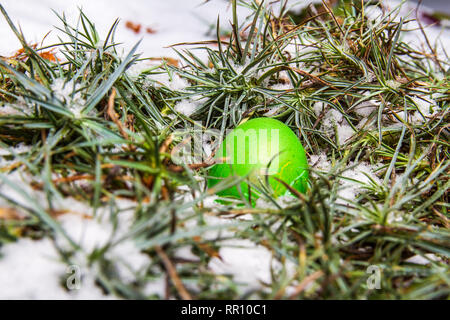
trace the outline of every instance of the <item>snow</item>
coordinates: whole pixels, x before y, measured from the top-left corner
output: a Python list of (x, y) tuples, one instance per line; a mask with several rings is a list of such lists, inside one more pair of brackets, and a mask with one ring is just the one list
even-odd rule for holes
[(157, 296), (161, 298), (165, 298), (165, 279), (166, 278), (163, 277), (150, 281), (146, 283), (144, 288), (143, 289), (143, 293), (148, 296), (156, 295)]
[(0, 107), (0, 116), (11, 115), (22, 115), (22, 113), (20, 109), (15, 105), (6, 104), (1, 106)]
[(166, 73), (161, 73), (159, 74), (152, 74), (151, 77), (149, 76), (146, 77), (147, 82), (149, 85), (154, 83), (157, 87), (163, 85), (172, 90), (173, 91), (183, 91), (186, 87), (190, 86), (189, 85), (188, 81), (182, 78), (177, 74), (171, 74), (171, 76), (170, 76)]
[[(288, 206), (297, 202), (297, 198), (291, 195), (287, 194), (277, 198), (276, 201), (279, 207), (284, 208), (288, 207)], [(257, 208), (266, 209), (278, 209), (278, 207), (271, 201), (266, 200), (262, 198), (258, 198), (256, 201), (256, 206)]]
[(365, 162), (359, 162), (356, 166), (354, 162), (350, 162), (347, 166), (351, 169), (348, 169), (342, 173), (341, 183), (341, 187), (338, 192), (339, 197), (343, 199), (337, 199), (337, 202), (343, 204), (347, 204), (351, 201), (355, 200), (358, 194), (360, 194), (364, 185), (370, 185), (371, 179), (380, 185), (381, 181), (374, 173), (377, 167)]
[(436, 114), (436, 113), (441, 110), (430, 101), (423, 97), (415, 97), (412, 99), (417, 109), (417, 110), (413, 115), (411, 119), (412, 123), (422, 123), (426, 121), (428, 117), (430, 117)]
[(378, 102), (374, 100), (368, 100), (370, 101), (365, 101), (360, 103), (354, 107), (355, 113), (363, 117), (367, 117), (373, 113), (377, 108), (379, 106), (379, 102)]
[[(321, 130), (331, 136), (333, 136), (335, 132), (335, 127), (337, 132), (337, 141), (339, 145), (343, 145), (348, 142), (349, 139), (353, 136), (354, 132), (353, 128), (349, 124), (342, 114), (342, 113), (337, 110), (331, 107), (325, 114), (322, 120)], [(315, 113), (319, 112), (319, 108), (315, 103), (314, 107)]]
[(402, 212), (394, 211), (392, 211), (388, 213), (387, 222), (390, 225), (394, 225), (400, 223), (404, 223), (406, 219), (406, 218), (410, 219), (410, 217), (405, 217)]
[[(443, 49), (447, 48), (450, 43), (450, 37), (443, 35), (448, 20), (444, 20), (441, 26), (430, 26), (423, 22), (422, 25), (427, 36), (431, 42), (432, 47), (436, 46), (439, 58), (444, 61), (448, 60)], [(382, 1), (383, 5), (390, 10), (392, 10), (401, 5), (400, 9), (390, 16), (390, 19), (395, 22), (399, 22), (400, 19), (407, 20), (416, 18), (417, 1), (391, 0), (387, 1)], [(419, 29), (420, 27), (416, 21), (410, 21), (403, 24), (403, 30), (417, 30), (414, 32), (403, 32), (400, 39), (410, 44), (411, 46), (420, 50), (428, 50), (423, 36)], [(366, 7), (365, 13), (366, 17), (372, 19), (374, 24), (378, 23), (386, 16), (381, 9), (374, 5)], [(433, 11), (427, 5), (427, 1), (423, 1), (422, 5), (420, 6), (419, 17), (421, 16), (421, 13), (432, 13)], [(398, 87), (394, 81), (388, 80), (392, 82), (388, 85), (393, 88)]]
[[(305, 37), (300, 40), (302, 40), (301, 44), (297, 38), (294, 39), (284, 47), (284, 51), (288, 53), (291, 57), (292, 58), (297, 56), (298, 54), (301, 59), (305, 59), (308, 55), (312, 54), (316, 49), (313, 41), (305, 36)], [(302, 61), (298, 62), (300, 68), (303, 69), (310, 67), (301, 62)]]
[(51, 85), (52, 90), (58, 99), (65, 102), (69, 106), (69, 110), (73, 113), (76, 118), (81, 118), (82, 116), (81, 112), (85, 106), (85, 101), (82, 97), (82, 93), (81, 93), (79, 84), (77, 84), (72, 80), (65, 82), (65, 79), (61, 78), (57, 78)]
[[(3, 257), (0, 266), (0, 288), (9, 288), (9, 290), (0, 290), (0, 298), (15, 299), (109, 299), (114, 297), (104, 295), (95, 283), (95, 277), (97, 265), (89, 265), (88, 260), (89, 254), (105, 245), (112, 239), (113, 227), (108, 218), (98, 219), (80, 214), (85, 206), (71, 198), (67, 198), (64, 208), (73, 208), (73, 213), (61, 215), (58, 220), (65, 231), (83, 250), (77, 252), (71, 260), (72, 265), (77, 267), (81, 272), (82, 276), (79, 290), (68, 290), (62, 286), (61, 278), (68, 277), (68, 265), (61, 261), (53, 243), (48, 239), (37, 240), (21, 239), (17, 242), (5, 246), (2, 250)], [(150, 264), (150, 259), (137, 248), (132, 240), (124, 240), (107, 251), (105, 258), (113, 262), (119, 277), (125, 284), (135, 281), (137, 274), (145, 269)], [(130, 225), (131, 220), (129, 215), (121, 213), (119, 217), (119, 230), (114, 234), (116, 238), (127, 230)], [(69, 249), (68, 243), (61, 235), (57, 233), (56, 244), (65, 249)]]
[[(109, 244), (124, 236), (131, 227), (134, 218), (134, 214), (133, 210), (120, 211), (117, 215), (117, 226), (114, 226), (109, 215), (109, 208), (103, 207), (97, 211), (97, 216), (85, 215), (92, 210), (85, 204), (79, 202), (71, 198), (65, 198), (63, 205), (67, 208), (70, 204), (73, 212), (60, 216), (58, 220), (69, 237), (73, 240), (88, 254)], [(142, 253), (135, 245), (132, 239), (128, 239), (118, 243), (111, 247), (105, 254), (105, 258), (115, 262), (115, 266), (122, 281), (128, 283), (135, 281), (135, 274), (138, 273), (150, 264), (150, 260), (148, 256)], [(62, 246), (67, 248), (68, 244), (62, 236), (58, 235), (57, 242)], [(124, 200), (118, 200), (118, 204), (124, 207), (132, 205), (134, 203)], [(81, 256), (79, 260), (81, 265), (86, 264), (85, 257)]]
[(322, 113), (325, 106), (324, 103), (320, 102), (315, 102), (313, 105), (313, 110), (316, 116), (318, 116)]
[(216, 274), (228, 275), (232, 275), (234, 280), (242, 284), (246, 284), (250, 286), (255, 285), (259, 282), (270, 283), (271, 279), (270, 268), (271, 268), (272, 254), (268, 249), (263, 246), (257, 245), (248, 240), (234, 239), (220, 242), (222, 245), (219, 251), (219, 254), (222, 260), (216, 257), (212, 258), (208, 265), (212, 272)]
[[(67, 291), (61, 284), (61, 279), (68, 276), (66, 270), (68, 265), (59, 260), (58, 254), (52, 242), (48, 239), (37, 240), (21, 239), (17, 242), (6, 245), (1, 249), (0, 278), (0, 288), (10, 288), (14, 284), (14, 290), (0, 290), (0, 298), (19, 299), (109, 299), (113, 296), (104, 296), (95, 283), (96, 265), (89, 266), (87, 255), (126, 234), (133, 221), (133, 210), (124, 210), (132, 206), (132, 202), (124, 200), (117, 200), (120, 211), (118, 215), (118, 227), (114, 227), (109, 216), (109, 208), (105, 207), (98, 208), (96, 217), (92, 216), (92, 208), (86, 204), (69, 197), (55, 199), (53, 210), (70, 210), (66, 213), (59, 215), (56, 219), (69, 238), (84, 250), (77, 252), (71, 260), (72, 264), (80, 268), (83, 275), (80, 290)], [(134, 282), (136, 275), (149, 265), (151, 259), (139, 250), (131, 239), (127, 239), (113, 246), (107, 251), (105, 258), (114, 261), (114, 265), (119, 276), (124, 283)], [(26, 174), (19, 174), (17, 171), (7, 176), (10, 181), (23, 189), (24, 195), (7, 184), (0, 183), (0, 193), (5, 194), (26, 206), (40, 206), (47, 210), (47, 205), (43, 192), (35, 190), (30, 187), (30, 177)], [(57, 232), (55, 240), (59, 247), (67, 250), (72, 249), (67, 239)], [(8, 207), (7, 202), (0, 198), (0, 207)], [(29, 197), (36, 203), (30, 203)], [(27, 273), (26, 269), (33, 269)]]
[[(230, 64), (233, 69), (236, 73), (237, 75), (241, 75), (245, 77), (248, 81), (252, 79), (257, 79), (261, 77), (267, 70), (263, 68), (261, 69), (257, 68), (259, 67), (258, 63), (250, 68), (244, 73), (243, 72), (249, 65), (251, 63), (250, 59), (246, 59), (243, 63), (238, 64), (234, 62), (230, 61)], [(267, 86), (269, 81), (269, 77), (266, 77), (262, 82), (262, 86)]]
[(415, 255), (411, 257), (404, 261), (412, 264), (423, 265), (428, 265), (432, 262), (430, 261), (441, 261), (441, 259), (437, 256), (435, 254), (427, 253), (428, 254), (424, 254), (424, 256), (419, 255)]
[(188, 116), (192, 115), (199, 107), (199, 106), (198, 102), (194, 101), (190, 100), (192, 99), (187, 99), (179, 102), (175, 105), (175, 110), (180, 113), (185, 115)]
[(328, 130), (333, 130), (336, 124), (340, 124), (343, 120), (343, 116), (341, 112), (333, 108), (330, 108), (326, 113), (323, 119), (322, 124), (323, 129)]
[(6, 288), (0, 291), (0, 299), (103, 299), (111, 297), (104, 296), (100, 289), (94, 285), (92, 277), (82, 277), (79, 290), (69, 290), (63, 287), (64, 279), (72, 274), (65, 264), (61, 262), (58, 254), (53, 243), (48, 239), (44, 239), (35, 241), (30, 239), (20, 239), (19, 241), (9, 244), (2, 249), (2, 263), (0, 263), (0, 288)]
[[(297, 268), (297, 264), (287, 259), (283, 264), (274, 259), (272, 251), (262, 245), (258, 245), (247, 239), (230, 239), (221, 242), (221, 247), (219, 251), (219, 257), (215, 257), (210, 260), (208, 267), (214, 274), (219, 275), (232, 276), (233, 280), (237, 282), (242, 290), (248, 291), (252, 289), (264, 289), (262, 284), (271, 284), (272, 280), (276, 281), (276, 279), (272, 279), (272, 271), (275, 276), (284, 268), (286, 272), (286, 277), (291, 278), (295, 275)], [(288, 287), (287, 289), (293, 289)]]
[[(353, 162), (349, 162), (347, 166), (349, 168), (343, 172), (340, 179), (340, 187), (338, 191), (338, 195), (339, 199), (337, 199), (336, 203), (347, 205), (357, 197), (363, 190), (364, 186), (370, 185), (371, 179), (377, 183), (382, 183), (379, 177), (375, 174), (377, 166), (362, 161), (357, 164)], [(328, 159), (325, 153), (321, 153), (317, 155), (310, 155), (309, 161), (310, 165), (313, 170), (320, 171), (326, 174), (332, 168), (332, 164)], [(313, 171), (311, 176), (317, 176)]]
[(370, 20), (377, 22), (382, 18), (383, 14), (383, 12), (378, 6), (374, 5), (369, 5), (371, 6), (367, 6), (365, 12), (365, 16)]
[(1, 147), (0, 148), (0, 156), (10, 155), (27, 153), (28, 152), (31, 150), (31, 146), (27, 145), (24, 143), (19, 143), (14, 147), (9, 149), (5, 149)]
[[(68, 21), (75, 24), (78, 16), (78, 7), (82, 8), (85, 13), (94, 23), (100, 34), (101, 38), (105, 38), (107, 33), (115, 19), (119, 17), (121, 20), (117, 29), (116, 41), (123, 43), (127, 51), (142, 38), (143, 40), (138, 51), (143, 52), (152, 57), (178, 57), (168, 46), (177, 43), (210, 40), (215, 37), (214, 33), (208, 34), (208, 28), (216, 24), (217, 15), (221, 15), (221, 25), (224, 29), (229, 27), (230, 8), (226, 1), (211, 1), (201, 5), (206, 1), (200, 0), (189, 1), (177, 0), (119, 1), (97, 0), (98, 1), (80, 0), (63, 1), (55, 0), (42, 0), (38, 2), (33, 2), (29, 0), (3, 0), (2, 4), (14, 23), (19, 23), (28, 42), (35, 43), (40, 43), (46, 34), (51, 30), (54, 25), (60, 26), (61, 22), (50, 9), (54, 9), (59, 14), (64, 12)], [(20, 49), (20, 44), (7, 25), (4, 19), (0, 19), (0, 36), (2, 43), (0, 50), (0, 55), (10, 56), (15, 50)], [(142, 24), (143, 28), (151, 26), (157, 33), (149, 34), (144, 32), (136, 33), (125, 27), (127, 21)], [(46, 38), (45, 43), (49, 44), (58, 42), (57, 33), (54, 29)], [(238, 13), (241, 20), (250, 12), (244, 8)]]
[(353, 136), (354, 132), (353, 128), (351, 126), (344, 124), (342, 125), (337, 127), (338, 133), (338, 141), (339, 145), (343, 145), (348, 142), (349, 139)]
[(58, 262), (58, 255), (53, 245), (49, 239), (45, 239), (40, 241), (35, 241), (28, 239), (21, 239), (15, 243), (11, 243), (2, 249), (2, 262), (0, 265), (0, 288), (8, 288), (8, 290), (0, 290), (0, 299), (27, 299), (40, 298), (57, 299), (66, 294), (59, 282), (59, 276), (63, 275), (65, 271), (64, 265)]
[(311, 167), (316, 170), (323, 171), (327, 171), (331, 169), (331, 163), (329, 162), (325, 153), (321, 153), (318, 155), (310, 155), (310, 157), (309, 162)]
[(273, 90), (285, 91), (293, 89), (293, 87), (291, 83), (285, 83), (287, 84), (282, 83), (278, 83), (278, 84), (273, 85), (269, 88)]
[[(447, 61), (448, 59), (445, 53), (450, 43), (450, 37), (444, 35), (445, 30), (443, 26), (430, 26), (426, 23), (422, 21), (422, 25), (427, 36), (430, 41), (433, 48), (436, 47), (436, 51), (440, 60)], [(410, 44), (411, 46), (419, 49), (428, 51), (423, 34), (419, 31), (420, 25), (415, 21), (411, 21), (404, 24), (403, 28), (410, 30), (417, 30), (417, 32), (408, 32), (402, 34), (402, 40)], [(393, 20), (398, 22), (402, 17), (404, 20), (411, 19), (416, 19), (416, 11), (417, 4), (413, 2), (407, 2), (400, 8), (398, 16)], [(399, 5), (402, 2), (399, 0), (391, 0), (388, 2), (384, 2), (389, 4), (388, 7), (392, 8)], [(426, 7), (426, 1), (423, 0), (424, 4), (420, 9), (421, 12), (430, 13), (433, 11)], [(419, 11), (419, 18), (421, 14)]]
[(0, 104), (0, 116), (9, 115), (16, 115), (20, 116), (32, 114), (32, 111), (28, 106), (26, 102), (23, 97), (19, 97), (17, 100), (14, 105), (6, 103), (7, 104)]

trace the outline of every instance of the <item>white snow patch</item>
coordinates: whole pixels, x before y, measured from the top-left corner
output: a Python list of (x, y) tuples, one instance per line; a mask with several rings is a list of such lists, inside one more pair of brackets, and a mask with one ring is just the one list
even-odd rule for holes
[(313, 109), (316, 116), (318, 116), (322, 113), (325, 106), (324, 103), (320, 102), (315, 102), (313, 105)]
[[(285, 195), (279, 196), (276, 200), (277, 204), (282, 208), (285, 208), (294, 203), (297, 202), (297, 198), (296, 198), (291, 195), (287, 194)], [(277, 209), (277, 206), (271, 201), (266, 200), (262, 198), (258, 198), (256, 201), (256, 206), (257, 208), (266, 209)]]
[(330, 131), (330, 130), (334, 130), (334, 126), (337, 124), (341, 123), (343, 119), (343, 117), (342, 113), (335, 109), (331, 108), (331, 109), (327, 111), (322, 121), (322, 125), (323, 129)]
[(281, 91), (285, 91), (293, 89), (293, 87), (291, 83), (290, 82), (288, 83), (281, 83), (275, 84), (269, 87), (271, 88), (269, 89)]
[(403, 213), (396, 211), (391, 211), (393, 212), (389, 212), (387, 219), (387, 223), (390, 225), (392, 225), (398, 223), (404, 222), (404, 218), (405, 218)]
[[(210, 24), (214, 24), (220, 14), (221, 29), (229, 29), (229, 21), (231, 17), (231, 10), (227, 1), (211, 1), (206, 3), (202, 0), (181, 1), (177, 0), (151, 0), (143, 2), (138, 0), (120, 1), (99, 0), (95, 1), (85, 0), (42, 0), (35, 3), (28, 0), (3, 0), (2, 4), (14, 22), (19, 23), (29, 43), (40, 43), (49, 30), (53, 29), (52, 25), (61, 26), (61, 23), (51, 9), (53, 9), (59, 14), (65, 13), (67, 19), (71, 25), (76, 25), (79, 13), (78, 8), (83, 8), (83, 12), (93, 21), (101, 38), (105, 39), (109, 29), (116, 18), (121, 18), (115, 36), (116, 42), (123, 43), (123, 51), (128, 52), (139, 40), (143, 39), (138, 48), (138, 52), (144, 52), (146, 56), (159, 57), (172, 57), (177, 58), (177, 54), (169, 46), (176, 43), (209, 40), (214, 39), (214, 34), (205, 32)], [(0, 22), (0, 37), (2, 44), (0, 55), (8, 56), (14, 53), (14, 48), (20, 48), (20, 43), (3, 18)], [(53, 31), (47, 36), (45, 44), (59, 43), (58, 36), (62, 33)], [(127, 21), (142, 25), (143, 32), (136, 33), (125, 27)], [(250, 13), (249, 9), (240, 7), (237, 13), (241, 22)], [(154, 29), (157, 33), (151, 34), (145, 33), (146, 26)]]
[(29, 146), (24, 143), (20, 143), (14, 147), (7, 149), (0, 147), (0, 156), (10, 155), (27, 153), (28, 152), (31, 150), (31, 146)]
[[(87, 299), (114, 298), (110, 296), (104, 296), (100, 289), (95, 284), (96, 265), (89, 266), (87, 256), (95, 249), (101, 248), (111, 240), (116, 240), (129, 230), (133, 221), (133, 210), (120, 211), (117, 215), (118, 224), (115, 230), (109, 215), (109, 208), (99, 208), (96, 217), (92, 217), (92, 208), (86, 204), (69, 197), (54, 200), (54, 210), (60, 210), (69, 209), (69, 213), (58, 216), (57, 220), (70, 238), (82, 248), (70, 261), (81, 269), (82, 277), (81, 289), (68, 291), (61, 287), (60, 280), (64, 277), (68, 277), (65, 264), (59, 262), (58, 254), (48, 239), (37, 241), (22, 239), (15, 243), (4, 245), (0, 252), (5, 256), (0, 258), (0, 297), (27, 299)], [(150, 262), (150, 258), (139, 250), (135, 245), (132, 239), (126, 239), (109, 248), (104, 257), (114, 262), (114, 266), (121, 280), (127, 283), (134, 281), (137, 275), (144, 271)], [(21, 177), (16, 171), (7, 177), (14, 183), (21, 185), (25, 192), (35, 199), (43, 209), (47, 208), (43, 193), (30, 188), (25, 174)], [(11, 197), (27, 206), (33, 205), (29, 200), (6, 184), (1, 184), (0, 192)], [(67, 239), (57, 232), (56, 241), (61, 248), (70, 249)], [(7, 291), (2, 289), (12, 287), (2, 275), (13, 274), (12, 282), (18, 291)], [(117, 200), (119, 209), (124, 210), (130, 206), (131, 201)], [(22, 265), (26, 265), (23, 269), (32, 268), (29, 274), (20, 269)]]
[[(130, 228), (133, 221), (133, 210), (122, 211), (117, 214), (118, 223), (117, 230), (113, 225), (106, 208), (101, 208), (97, 213), (98, 217), (86, 217), (79, 213), (84, 213), (89, 212), (89, 207), (82, 203), (77, 203), (73, 200), (70, 202), (65, 201), (66, 207), (72, 203), (72, 208), (78, 208), (79, 214), (73, 213), (65, 214), (59, 217), (59, 222), (70, 238), (76, 242), (86, 253), (90, 253), (125, 235)], [(135, 275), (144, 269), (150, 264), (150, 258), (141, 252), (134, 243), (132, 239), (126, 239), (109, 248), (106, 252), (105, 257), (115, 262), (115, 266), (122, 280), (126, 282), (131, 282), (135, 280)], [(58, 235), (57, 240), (61, 246), (67, 246), (66, 240)], [(121, 200), (117, 202), (125, 206), (129, 205), (128, 201)]]
[(185, 88), (189, 86), (189, 82), (185, 79), (181, 77), (177, 74), (172, 73), (170, 77), (165, 71), (162, 73), (158, 73), (147, 75), (148, 85), (153, 84), (157, 87), (159, 87), (162, 85), (168, 88), (173, 91), (181, 91), (185, 89)]
[(200, 106), (199, 102), (198, 101), (194, 101), (190, 99), (186, 99), (177, 103), (174, 108), (176, 111), (186, 116), (189, 116), (196, 112)]
[(406, 262), (414, 264), (423, 265), (427, 265), (431, 263), (431, 261), (440, 261), (441, 259), (437, 256), (436, 255), (431, 253), (428, 253), (423, 256), (419, 255), (415, 255), (411, 257), (404, 261)]
[(182, 246), (184, 247), (177, 248), (175, 251), (175, 256), (178, 258), (189, 260), (198, 261), (198, 256), (196, 256), (192, 251), (192, 246)]
[(222, 258), (222, 260), (216, 257), (212, 258), (208, 265), (211, 270), (216, 274), (225, 275), (232, 275), (234, 280), (240, 283), (255, 286), (258, 282), (271, 283), (271, 275), (270, 270), (272, 262), (272, 254), (265, 246), (256, 245), (249, 240), (233, 239), (231, 240), (223, 241), (219, 254)]
[(141, 73), (151, 68), (153, 66), (149, 63), (150, 62), (146, 60), (144, 61), (137, 61), (126, 70), (126, 74), (132, 79), (136, 81), (141, 74)]
[(166, 285), (164, 277), (163, 277), (150, 281), (148, 281), (143, 289), (143, 293), (148, 296), (153, 295), (155, 295), (162, 299), (163, 298), (165, 297), (165, 285)]
[(58, 261), (58, 255), (52, 243), (49, 239), (45, 239), (38, 241), (34, 241), (27, 239), (20, 239), (19, 241), (4, 246), (1, 252), (3, 256), (0, 259), (0, 289), (0, 299), (59, 299), (67, 295), (66, 291), (60, 284), (60, 278), (65, 272), (65, 266)]
[(414, 97), (412, 99), (414, 103), (417, 107), (418, 111), (414, 112), (414, 113), (411, 118), (411, 122), (416, 124), (426, 122), (428, 117), (430, 117), (434, 115), (438, 112), (440, 108), (439, 108), (432, 102), (423, 97)]
[[(251, 60), (247, 58), (245, 62), (241, 64), (237, 64), (233, 61), (229, 61), (230, 64), (237, 74), (243, 76), (247, 79), (256, 79), (261, 77), (261, 76), (268, 70), (263, 68), (258, 70), (259, 66), (258, 64), (257, 64), (251, 67), (250, 69), (246, 70), (245, 74), (242, 73), (248, 66), (252, 61), (249, 61)], [(271, 77), (266, 77), (262, 82), (262, 86), (268, 86), (269, 81)]]
[[(344, 144), (353, 136), (354, 132), (353, 128), (351, 126), (343, 124), (337, 127), (338, 135), (338, 141), (339, 145), (343, 145)], [(345, 122), (347, 122), (346, 119)]]
[[(21, 172), (21, 170), (16, 170), (6, 176), (6, 182), (0, 180), (0, 193), (7, 196), (12, 199), (13, 199), (20, 205), (27, 207), (38, 205), (45, 206), (46, 202), (45, 196), (43, 196), (43, 193), (34, 189), (30, 186), (31, 178), (25, 173)], [(29, 198), (33, 199), (37, 203), (30, 203)], [(0, 199), (0, 203), (5, 200)], [(19, 190), (15, 189), (19, 188)]]
[(73, 113), (76, 118), (80, 118), (83, 116), (81, 112), (85, 106), (86, 102), (82, 96), (82, 93), (78, 90), (80, 89), (80, 85), (72, 80), (65, 82), (65, 78), (58, 78), (50, 85), (53, 92), (58, 99), (65, 102), (70, 111)]
[(371, 20), (376, 23), (380, 21), (381, 20), (383, 16), (383, 12), (379, 7), (374, 5), (370, 5), (365, 8), (364, 12), (367, 19)]
[(21, 96), (13, 103), (6, 103), (2, 105), (0, 105), (0, 116), (5, 115), (30, 115), (33, 113), (33, 109), (28, 105), (25, 99)]
[(331, 165), (332, 166), (330, 161), (328, 161), (326, 154), (322, 152), (318, 155), (311, 155), (310, 158), (309, 162), (313, 168), (313, 169), (321, 171), (328, 171), (331, 169)]
[(111, 259), (115, 264), (116, 269), (122, 281), (126, 283), (131, 283), (135, 281), (138, 274), (144, 274), (151, 261), (149, 257), (141, 252), (137, 247), (132, 240), (126, 240), (108, 250), (106, 254), (106, 258)]
[[(341, 187), (338, 192), (339, 198), (336, 203), (346, 204), (350, 203), (346, 200), (352, 201), (355, 200), (356, 196), (363, 191), (363, 186), (370, 183), (370, 178), (376, 182), (381, 183), (380, 179), (376, 176), (374, 172), (375, 166), (369, 164), (365, 162), (361, 162), (354, 167), (354, 163), (350, 162), (348, 166), (353, 168), (345, 171), (342, 175), (343, 178), (340, 179)], [(352, 179), (356, 181), (354, 181), (347, 179)]]
[[(354, 133), (354, 131), (342, 114), (342, 113), (337, 110), (331, 107), (326, 113), (322, 120), (321, 130), (330, 136), (335, 136), (335, 126), (336, 128), (338, 141), (339, 145), (342, 145), (349, 141), (347, 140), (352, 137)], [(319, 105), (314, 104), (314, 109), (316, 113), (319, 112), (320, 108)]]
[(378, 102), (374, 100), (368, 100), (370, 101), (365, 101), (360, 103), (354, 107), (354, 109), (355, 113), (363, 117), (367, 117), (373, 113), (377, 108), (378, 106)]
[(19, 105), (10, 104), (0, 105), (0, 116), (11, 115), (21, 115), (25, 114), (24, 109), (24, 108), (19, 106)]
[(18, 242), (6, 245), (2, 248), (0, 260), (0, 299), (100, 299), (111, 298), (104, 295), (99, 288), (95, 286), (93, 279), (82, 271), (82, 276), (79, 290), (66, 290), (64, 287), (66, 280), (72, 273), (66, 264), (61, 262), (57, 252), (51, 240), (45, 239), (35, 241), (28, 239), (20, 239)]

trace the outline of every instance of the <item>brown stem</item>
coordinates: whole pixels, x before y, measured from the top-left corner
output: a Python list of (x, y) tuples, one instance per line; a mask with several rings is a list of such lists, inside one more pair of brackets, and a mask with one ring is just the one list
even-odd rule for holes
[(170, 260), (166, 253), (164, 251), (161, 246), (155, 246), (155, 250), (161, 259), (168, 274), (171, 280), (178, 292), (180, 296), (183, 300), (192, 300), (192, 298), (189, 292), (187, 291), (178, 275), (178, 274), (173, 264)]

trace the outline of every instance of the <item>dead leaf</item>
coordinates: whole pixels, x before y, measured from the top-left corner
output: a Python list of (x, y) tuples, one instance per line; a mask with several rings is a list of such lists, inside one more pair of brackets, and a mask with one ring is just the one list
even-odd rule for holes
[(201, 243), (202, 240), (200, 236), (195, 236), (192, 238), (199, 248), (211, 257), (215, 257), (221, 260), (222, 260), (222, 258), (217, 250), (213, 248), (208, 244), (204, 243)]
[(138, 34), (141, 30), (142, 25), (138, 23), (135, 23), (131, 21), (126, 21), (126, 25), (125, 23), (126, 28), (130, 29), (131, 30), (135, 33)]
[(0, 220), (22, 220), (23, 218), (19, 213), (18, 211), (12, 208), (0, 208)]

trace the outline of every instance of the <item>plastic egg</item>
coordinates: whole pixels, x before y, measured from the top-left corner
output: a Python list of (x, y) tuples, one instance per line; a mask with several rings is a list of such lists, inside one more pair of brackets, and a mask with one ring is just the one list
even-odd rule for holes
[(289, 191), (285, 186), (276, 179), (282, 180), (293, 188), (303, 193), (307, 191), (308, 173), (308, 165), (304, 148), (295, 133), (286, 125), (278, 120), (264, 117), (249, 120), (241, 124), (227, 135), (215, 154), (216, 164), (211, 167), (208, 174), (208, 187), (212, 188), (223, 179), (232, 176), (246, 177), (246, 181), (241, 181), (239, 190), (236, 185), (216, 193), (220, 196), (241, 198), (241, 194), (248, 199), (250, 190), (252, 202), (259, 197), (261, 193), (266, 192), (276, 197), (284, 194)]

